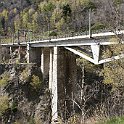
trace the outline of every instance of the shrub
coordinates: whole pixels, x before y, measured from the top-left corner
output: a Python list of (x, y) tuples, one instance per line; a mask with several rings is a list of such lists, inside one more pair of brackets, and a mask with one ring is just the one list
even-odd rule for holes
[(7, 85), (10, 78), (10, 75), (7, 73), (5, 73), (1, 75), (0, 78), (0, 87)]
[(9, 107), (9, 101), (8, 96), (0, 96), (0, 117)]
[(28, 67), (26, 68), (22, 71), (22, 72), (20, 76), (20, 80), (25, 81), (27, 81), (30, 75), (30, 68)]
[(124, 124), (124, 117), (113, 117), (115, 118), (108, 119), (104, 121), (96, 123), (97, 124)]
[(35, 89), (39, 89), (40, 88), (42, 83), (39, 77), (35, 75), (32, 76), (31, 86)]
[(91, 30), (98, 30), (106, 28), (105, 27), (105, 25), (99, 22), (95, 23), (91, 28)]
[(53, 31), (51, 31), (49, 35), (50, 36), (57, 36), (57, 32)]
[(78, 115), (73, 115), (73, 116), (69, 118), (68, 123), (69, 124), (76, 124), (80, 123), (80, 116)]
[(30, 118), (28, 122), (28, 124), (36, 124), (35, 121), (35, 119), (34, 118)]

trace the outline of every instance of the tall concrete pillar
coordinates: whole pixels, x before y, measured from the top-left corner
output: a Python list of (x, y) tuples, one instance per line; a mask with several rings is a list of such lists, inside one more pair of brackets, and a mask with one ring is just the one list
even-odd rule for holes
[(73, 104), (74, 97), (75, 85), (77, 78), (77, 71), (76, 60), (76, 56), (72, 53), (68, 51), (66, 51), (66, 55), (65, 59), (66, 63), (65, 64), (66, 68), (64, 69), (66, 69), (65, 74), (65, 80), (66, 78), (65, 83), (66, 93), (65, 93), (67, 98), (66, 99), (66, 118), (69, 118), (74, 111), (74, 102)]
[(30, 46), (31, 45), (27, 44), (27, 52), (26, 56), (27, 60), (27, 63), (30, 63), (30, 56), (29, 49), (30, 51)]
[[(70, 116), (73, 109), (73, 104), (72, 100), (74, 95), (73, 93), (77, 77), (76, 79), (76, 71), (77, 73), (76, 62), (76, 56), (70, 52), (66, 51), (64, 48), (60, 47), (54, 47), (53, 52), (53, 57), (52, 55), (52, 51), (51, 49), (50, 56), (50, 62), (49, 79), (49, 88), (51, 88), (52, 94), (52, 121), (57, 120), (58, 116), (64, 119), (66, 119)], [(53, 64), (52, 62), (53, 59)]]
[(52, 87), (53, 75), (53, 50), (54, 49), (50, 48), (50, 57), (49, 70), (49, 89), (51, 92)]
[(50, 56), (50, 49), (48, 48), (41, 48), (41, 70), (43, 77), (44, 81), (46, 79), (48, 79), (49, 72), (49, 68)]
[(66, 61), (67, 63), (66, 58), (66, 52), (64, 48), (62, 47), (59, 48), (58, 61), (58, 116), (59, 114), (60, 118), (65, 119), (66, 117), (66, 77), (67, 79), (66, 75), (67, 77), (66, 68)]
[(75, 89), (77, 81), (77, 72), (76, 59), (76, 55), (72, 53), (69, 52), (69, 56), (68, 59), (70, 60), (69, 63), (69, 71), (68, 80), (69, 78), (68, 83), (67, 90), (67, 94), (71, 96), (69, 97), (73, 100), (71, 102), (71, 99), (68, 107), (69, 112), (70, 110), (70, 115), (69, 115), (70, 117), (72, 113), (73, 115), (75, 110), (74, 109), (75, 94), (76, 96), (75, 91)]
[(11, 46), (9, 47), (10, 51), (10, 55), (12, 55), (12, 47)]
[(58, 74), (57, 76), (58, 70), (58, 65), (57, 67), (58, 63), (58, 47), (54, 47), (53, 50), (54, 48), (53, 53), (53, 75), (52, 90), (52, 122), (56, 121), (58, 117), (58, 102), (57, 104), (58, 100), (58, 89), (57, 85), (58, 81)]
[(43, 75), (43, 80), (44, 78), (44, 48), (41, 48), (41, 71)]
[(56, 47), (55, 47), (52, 49), (51, 47), (50, 52), (50, 61), (49, 66), (50, 64), (49, 71), (49, 88), (52, 94), (52, 123), (54, 124), (54, 121), (57, 121), (58, 117), (58, 116), (63, 117), (64, 110), (65, 108), (64, 109), (65, 93), (64, 87), (65, 85), (65, 63), (64, 50), (60, 48)]

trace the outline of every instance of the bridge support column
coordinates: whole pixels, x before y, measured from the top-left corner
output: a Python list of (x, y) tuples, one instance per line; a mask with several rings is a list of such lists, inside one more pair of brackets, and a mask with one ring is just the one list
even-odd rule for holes
[(54, 47), (53, 50), (53, 77), (50, 78), (53, 78), (52, 85), (52, 123), (54, 123), (58, 118), (58, 89), (57, 84), (58, 86), (57, 82), (58, 84), (58, 47)]
[(50, 57), (49, 70), (49, 89), (51, 92), (52, 87), (53, 75), (53, 50), (54, 49), (50, 48)]
[(93, 54), (94, 62), (96, 64), (100, 63), (99, 62), (99, 58), (100, 50), (100, 45), (91, 45), (91, 49)]
[(76, 63), (76, 59), (75, 55), (70, 52), (66, 51), (64, 48), (60, 47), (54, 47), (53, 50), (51, 48), (50, 52), (50, 56), (49, 79), (49, 88), (52, 94), (52, 123), (53, 121), (58, 119), (58, 116), (64, 119), (68, 119), (66, 118), (70, 117), (71, 113), (73, 110), (73, 104), (72, 100), (74, 88), (75, 87), (74, 85), (76, 81), (77, 78), (76, 77), (77, 72)]
[(10, 45), (9, 50), (11, 56), (12, 54), (12, 47)]
[(65, 76), (66, 78), (65, 83), (66, 93), (65, 93), (67, 97), (66, 100), (66, 118), (69, 118), (72, 114), (74, 111), (74, 104), (73, 100), (75, 99), (74, 96), (75, 96), (74, 94), (75, 90), (75, 86), (77, 79), (77, 71), (76, 60), (76, 56), (72, 53), (68, 51), (67, 50), (66, 61), (66, 70), (65, 74), (66, 72)]
[(29, 55), (30, 46), (31, 45), (27, 44), (27, 58), (26, 56), (27, 60), (27, 63), (30, 63), (30, 53)]
[(50, 53), (50, 52), (49, 48), (41, 48), (41, 70), (43, 77), (44, 81), (46, 79), (48, 79), (49, 71), (49, 65), (50, 57), (49, 59)]
[(41, 70), (43, 77), (44, 80), (44, 48), (41, 48)]

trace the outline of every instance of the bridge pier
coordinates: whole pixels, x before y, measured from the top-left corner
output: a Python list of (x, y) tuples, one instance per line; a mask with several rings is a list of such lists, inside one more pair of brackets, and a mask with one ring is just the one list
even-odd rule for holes
[(12, 47), (10, 45), (9, 50), (10, 55), (12, 55)]
[(57, 74), (58, 70), (58, 47), (54, 47), (53, 50), (53, 76), (51, 75), (53, 79), (52, 84), (52, 92), (51, 90), (52, 96), (52, 122), (56, 121), (58, 118), (58, 72)]
[(30, 51), (30, 44), (27, 44), (27, 54), (26, 52), (27, 58), (26, 56), (27, 60), (27, 63), (30, 63), (31, 62)]
[(51, 105), (52, 113), (52, 120), (53, 124), (54, 124), (54, 120), (55, 121), (60, 117), (64, 119), (70, 117), (72, 111), (74, 106), (73, 105), (72, 99), (73, 99), (74, 84), (75, 84), (77, 77), (76, 79), (77, 74), (76, 61), (76, 56), (72, 53), (67, 51), (63, 48), (59, 47), (55, 47), (52, 49), (51, 47), (50, 51), (49, 76), (49, 88), (51, 92), (52, 96), (52, 107)]
[(68, 113), (66, 114), (67, 118), (71, 116), (71, 115), (74, 111), (74, 101), (73, 103), (74, 98), (75, 94), (74, 96), (75, 88), (76, 86), (75, 85), (77, 81), (77, 68), (76, 59), (76, 55), (68, 51), (68, 54), (66, 60), (66, 76), (67, 74), (65, 86), (66, 86), (66, 92), (67, 100), (66, 99), (67, 108), (66, 106), (67, 110)]
[(46, 80), (44, 79), (48, 79), (49, 73), (49, 65), (50, 57), (49, 59), (50, 53), (50, 52), (49, 48), (41, 48), (41, 71), (43, 75), (43, 79)]
[(53, 50), (54, 49), (50, 48), (50, 57), (49, 70), (49, 87), (50, 93), (52, 88), (53, 75)]

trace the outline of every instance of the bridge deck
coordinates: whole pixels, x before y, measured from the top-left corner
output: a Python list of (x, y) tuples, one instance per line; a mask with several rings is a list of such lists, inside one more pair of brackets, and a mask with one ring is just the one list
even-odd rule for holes
[[(61, 38), (55, 39), (43, 40), (39, 40), (27, 42), (21, 42), (20, 44), (16, 43), (12, 43), (0, 44), (3, 46), (17, 46), (21, 45), (22, 46), (26, 46), (26, 44), (30, 44), (31, 47), (47, 47), (62, 46), (71, 46), (86, 45), (93, 45), (97, 44), (104, 45), (114, 44), (118, 44), (118, 42), (111, 42), (107, 39), (110, 37), (118, 35), (124, 35), (124, 30), (120, 30), (122, 31), (110, 32), (100, 33), (96, 34), (92, 34), (92, 37), (89, 37), (89, 35), (84, 35), (71, 37)], [(123, 41), (122, 42), (123, 44)]]

